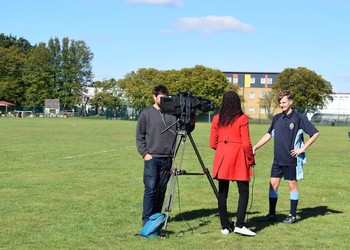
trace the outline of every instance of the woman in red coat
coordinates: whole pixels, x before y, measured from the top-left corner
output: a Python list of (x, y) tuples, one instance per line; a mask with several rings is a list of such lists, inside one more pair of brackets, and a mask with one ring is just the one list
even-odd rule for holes
[[(210, 147), (216, 150), (213, 165), (212, 178), (218, 180), (219, 184), (219, 192), (218, 205), (222, 229), (221, 234), (228, 234), (233, 231), (236, 233), (244, 235), (255, 236), (255, 233), (245, 227), (244, 224), (249, 196), (249, 182), (252, 175), (252, 167), (255, 163), (249, 132), (248, 117), (243, 113), (240, 100), (238, 94), (232, 90), (224, 94), (221, 106), (220, 113), (213, 117), (210, 136)], [(230, 181), (236, 181), (239, 193), (239, 199), (238, 204), (236, 225), (233, 230), (233, 223), (230, 223), (227, 211), (227, 199)]]

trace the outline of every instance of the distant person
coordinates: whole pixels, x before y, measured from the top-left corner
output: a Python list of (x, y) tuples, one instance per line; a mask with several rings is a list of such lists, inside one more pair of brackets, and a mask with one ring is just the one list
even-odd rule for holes
[[(274, 116), (270, 127), (267, 132), (253, 148), (254, 153), (274, 136), (274, 156), (271, 170), (269, 194), (269, 213), (264, 217), (259, 220), (262, 221), (276, 221), (276, 207), (278, 196), (278, 189), (282, 176), (286, 181), (287, 179), (290, 193), (290, 211), (287, 217), (282, 223), (290, 224), (297, 223), (296, 212), (299, 199), (298, 182), (299, 179), (303, 179), (302, 165), (305, 160), (305, 150), (316, 140), (319, 135), (319, 131), (315, 127), (305, 116), (292, 109), (293, 99), (291, 91), (283, 91), (278, 96), (279, 105), (283, 112)], [(304, 132), (310, 137), (304, 145), (303, 134)]]
[[(216, 150), (213, 165), (212, 178), (218, 180), (219, 184), (219, 191), (218, 204), (221, 226), (221, 233), (226, 235), (232, 232), (253, 237), (257, 234), (246, 228), (244, 224), (249, 196), (249, 182), (252, 175), (252, 167), (255, 163), (249, 132), (248, 117), (243, 113), (240, 100), (238, 94), (232, 90), (224, 94), (219, 114), (215, 115), (212, 122), (210, 136), (210, 147)], [(229, 220), (227, 210), (227, 200), (229, 189), (229, 183), (236, 180), (239, 194), (237, 213), (237, 219), (235, 227)]]
[[(153, 88), (153, 94), (154, 104), (148, 107), (142, 111), (137, 122), (136, 139), (137, 149), (144, 161), (144, 172), (143, 176), (144, 188), (143, 202), (142, 221), (143, 226), (148, 221), (150, 216), (155, 213), (161, 212), (163, 205), (168, 181), (171, 175), (172, 157), (173, 157), (177, 134), (176, 130), (177, 128), (176, 121), (176, 117), (168, 114), (163, 114), (160, 109), (160, 105), (161, 97), (169, 95), (168, 90), (164, 85), (159, 85)], [(175, 124), (163, 133), (161, 132), (173, 124)]]

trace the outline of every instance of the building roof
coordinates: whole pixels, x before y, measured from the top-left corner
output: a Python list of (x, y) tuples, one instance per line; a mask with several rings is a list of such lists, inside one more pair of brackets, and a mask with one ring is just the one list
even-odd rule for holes
[(0, 106), (17, 106), (15, 104), (5, 101), (0, 101)]

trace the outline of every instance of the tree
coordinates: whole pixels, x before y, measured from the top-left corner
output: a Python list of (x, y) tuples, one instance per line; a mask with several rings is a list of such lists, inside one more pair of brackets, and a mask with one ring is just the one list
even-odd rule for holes
[(33, 48), (28, 41), (23, 38), (18, 39), (13, 35), (8, 36), (1, 33), (0, 36), (0, 99), (4, 99), (15, 103), (20, 106), (25, 99), (24, 95), (25, 91), (25, 84), (23, 81), (22, 74), (23, 68), (26, 62), (27, 55), (31, 50)]
[(58, 38), (53, 39), (52, 37), (49, 41), (47, 46), (50, 53), (50, 63), (53, 68), (53, 73), (52, 78), (53, 76), (53, 81), (55, 85), (53, 89), (57, 96), (52, 96), (58, 98), (58, 92), (59, 88), (62, 84), (62, 76), (61, 78), (62, 72), (61, 74), (62, 68), (62, 58), (61, 47), (60, 42)]
[(58, 38), (50, 39), (47, 48), (44, 42), (33, 46), (26, 40), (22, 38), (18, 39), (12, 36), (6, 36), (0, 33), (0, 98), (16, 103), (18, 105), (43, 105), (46, 98), (58, 98), (64, 106), (74, 106), (79, 102), (82, 91), (92, 82), (92, 72), (91, 61), (94, 55), (84, 41), (69, 40), (68, 38), (63, 38), (62, 47)]
[(83, 90), (84, 92), (84, 88), (90, 84), (92, 80), (92, 74), (91, 61), (93, 57), (93, 54), (87, 46), (84, 41), (69, 40), (66, 36), (62, 41), (60, 76), (58, 83), (58, 96), (60, 100), (64, 107), (69, 106), (73, 106), (80, 102), (81, 94)]
[(95, 93), (94, 97), (91, 101), (92, 104), (95, 105), (96, 109), (98, 113), (96, 114), (99, 114), (101, 110), (100, 111), (99, 107), (105, 107), (108, 109), (112, 109), (114, 110), (119, 103), (120, 102), (118, 97), (115, 92), (118, 87), (117, 86), (117, 82), (114, 78), (110, 78), (112, 79), (101, 81), (96, 81), (95, 84)]
[[(151, 92), (153, 87), (162, 82), (158, 79), (159, 73), (156, 69), (150, 68), (148, 69), (142, 68), (135, 72), (133, 71), (127, 74), (124, 79), (118, 80), (118, 85), (122, 88), (126, 95), (129, 101), (128, 105), (137, 109), (141, 109), (152, 103), (152, 99)], [(162, 84), (166, 84), (164, 81)]]
[(31, 50), (33, 47), (27, 40), (21, 37), (22, 38), (17, 39), (16, 36), (11, 36), (13, 35), (8, 36), (2, 33), (0, 35), (0, 47), (9, 48), (13, 46), (17, 48), (21, 52), (24, 54), (28, 54)]
[(50, 50), (46, 47), (45, 43), (40, 43), (39, 45), (32, 49), (28, 56), (26, 63), (23, 70), (23, 79), (26, 85), (25, 98), (24, 105), (35, 106), (42, 106), (46, 99), (55, 98), (55, 83), (54, 81), (55, 69), (51, 63), (51, 55)]
[(148, 69), (142, 68), (135, 72), (128, 73), (125, 78), (118, 81), (118, 85), (124, 90), (126, 96), (130, 101), (130, 106), (141, 109), (153, 103), (152, 92), (152, 88), (158, 84), (162, 84), (168, 87), (170, 94), (176, 94), (177, 91), (184, 92), (192, 92), (194, 96), (200, 96), (212, 100), (217, 105), (219, 105), (221, 101), (222, 95), (225, 91), (236, 89), (231, 85), (229, 85), (227, 78), (221, 71), (208, 68), (199, 65), (192, 68), (185, 68), (178, 71), (176, 70), (171, 70), (159, 71), (153, 68)]
[(273, 115), (274, 111), (276, 108), (275, 102), (273, 100), (274, 97), (271, 92), (265, 92), (262, 98), (260, 98), (259, 104), (260, 108), (264, 108), (266, 114), (268, 119), (271, 119)]
[(10, 46), (9, 48), (5, 48), (0, 46), (0, 98), (5, 100), (10, 101), (19, 105), (24, 101), (25, 88), (22, 77), (22, 72), (24, 65), (26, 61), (26, 56), (18, 48), (14, 46)]
[(237, 90), (234, 86), (229, 84), (227, 79), (225, 75), (219, 70), (209, 68), (199, 65), (198, 65), (193, 68), (184, 68), (179, 71), (179, 79), (175, 86), (178, 90), (185, 91), (191, 91), (196, 96), (201, 96), (209, 99), (213, 101), (217, 107), (220, 105), (222, 98), (223, 93), (230, 90)]
[(287, 68), (278, 75), (277, 81), (272, 87), (272, 93), (275, 97), (279, 93), (284, 90), (290, 90), (293, 94), (293, 107), (300, 112), (304, 114), (311, 113), (323, 108), (326, 104), (328, 100), (332, 100), (331, 94), (333, 93), (331, 84), (313, 71), (310, 70), (304, 67), (299, 67), (295, 69), (293, 68)]

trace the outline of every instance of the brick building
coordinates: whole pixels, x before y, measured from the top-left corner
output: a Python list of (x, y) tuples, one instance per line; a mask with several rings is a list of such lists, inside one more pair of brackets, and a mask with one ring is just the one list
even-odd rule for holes
[[(264, 97), (265, 93), (270, 92), (273, 84), (277, 81), (277, 77), (279, 73), (275, 72), (234, 72), (236, 71), (229, 72), (225, 71), (227, 72), (223, 72), (226, 76), (231, 84), (235, 86), (239, 87), (239, 94), (243, 96), (245, 102), (242, 102), (242, 106), (244, 113), (248, 115), (251, 119), (267, 119), (267, 113), (265, 109), (260, 106), (260, 99)], [(276, 110), (274, 113), (278, 112)]]

